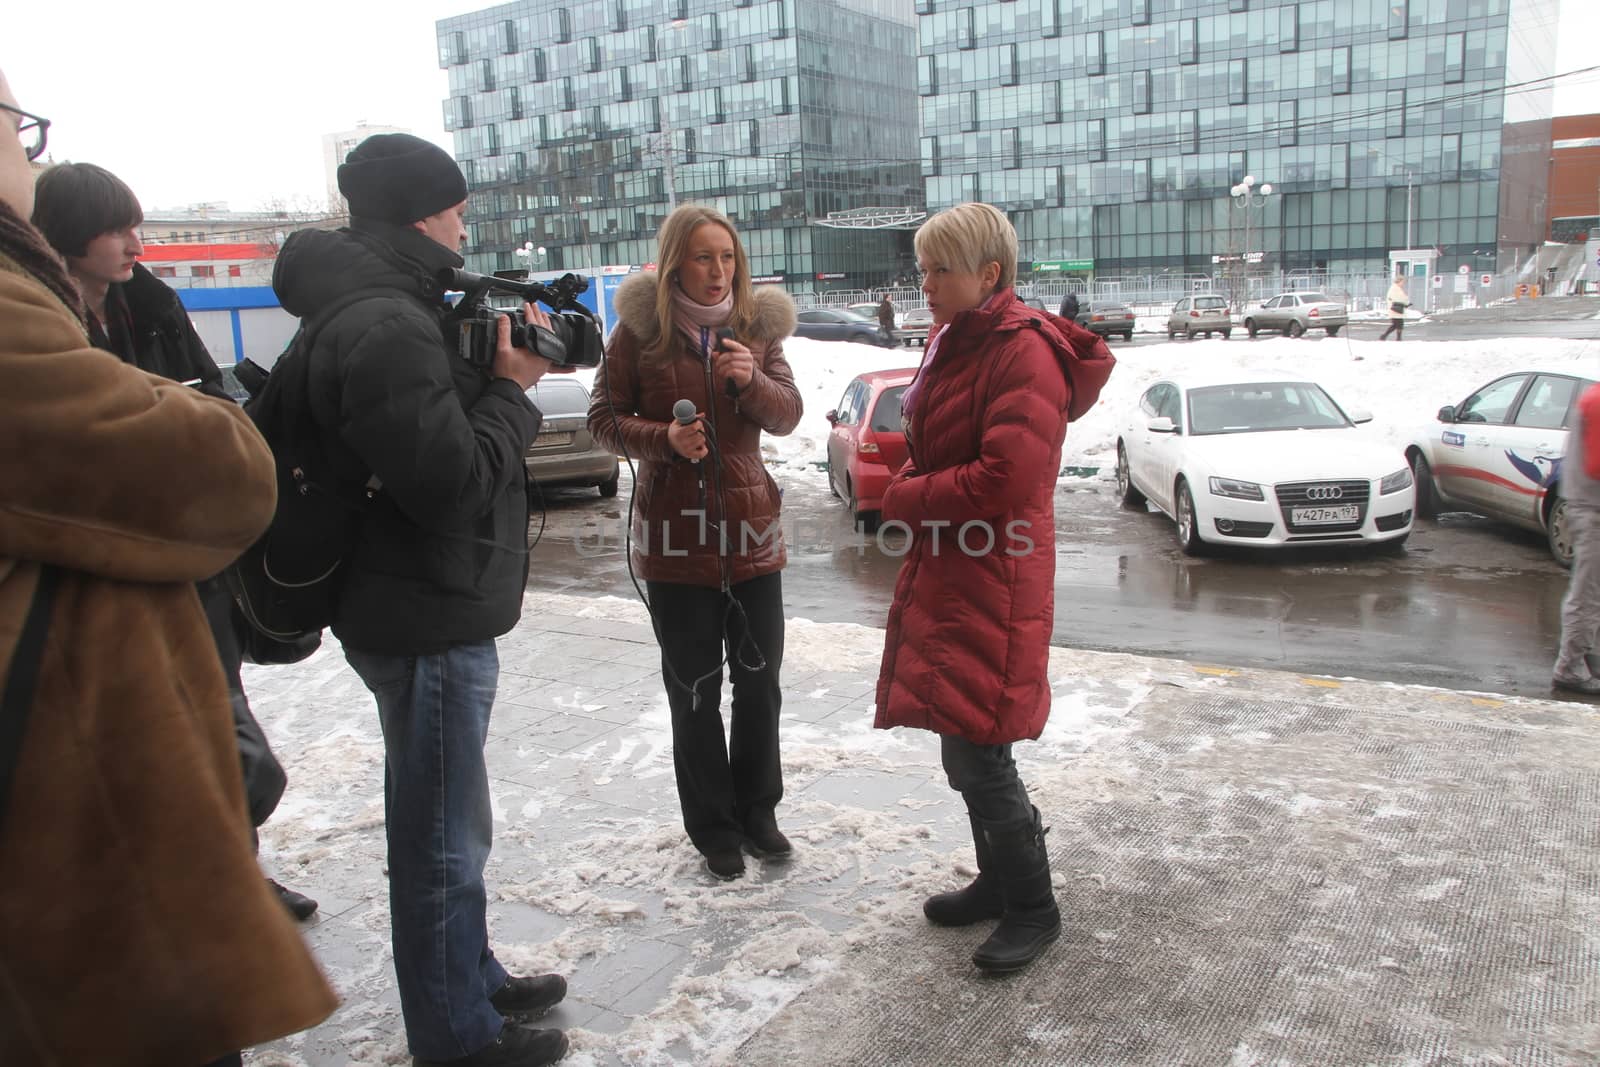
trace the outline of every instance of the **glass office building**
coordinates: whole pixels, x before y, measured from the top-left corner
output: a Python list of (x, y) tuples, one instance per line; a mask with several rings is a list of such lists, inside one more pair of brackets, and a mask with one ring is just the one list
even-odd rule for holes
[(832, 211), (923, 203), (917, 165), (916, 26), (909, 0), (523, 0), (437, 22), (440, 61), (450, 84), (444, 114), (472, 193), (467, 262), (476, 271), (641, 265), (653, 261), (655, 232), (672, 202), (707, 202), (726, 212), (738, 225), (757, 278), (784, 279), (793, 288), (876, 285), (910, 266), (908, 234), (816, 226)]
[[(1244, 254), (1265, 268), (1359, 273), (1384, 269), (1389, 249), (1439, 248), (1441, 270), (1491, 268), (1497, 251), (1504, 266), (1543, 237), (1557, 0), (917, 0), (920, 33), (921, 159), (929, 211), (974, 198), (1007, 209), (1022, 239), (1021, 260), (1099, 273), (1210, 272)], [(1239, 207), (1229, 190), (1248, 175), (1275, 188), (1257, 207)], [(1251, 211), (1249, 248), (1244, 248), (1244, 211)]]

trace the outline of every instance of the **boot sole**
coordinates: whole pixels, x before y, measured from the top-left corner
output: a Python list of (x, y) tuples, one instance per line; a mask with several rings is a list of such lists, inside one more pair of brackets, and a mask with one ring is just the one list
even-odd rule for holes
[(974, 954), (973, 964), (986, 974), (995, 975), (1011, 974), (1026, 968), (1041, 956), (1047, 948), (1059, 938), (1060, 930), (1059, 926), (1038, 943), (1037, 950), (1025, 958), (997, 961), (981, 960)]

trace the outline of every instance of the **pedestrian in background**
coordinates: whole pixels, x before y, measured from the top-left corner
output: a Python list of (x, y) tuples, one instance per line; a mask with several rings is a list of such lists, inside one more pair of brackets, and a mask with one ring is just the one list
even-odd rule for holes
[(1059, 310), (1060, 317), (1072, 322), (1076, 323), (1080, 307), (1077, 295), (1069, 291), (1064, 297)]
[[(468, 183), (448, 152), (409, 134), (378, 134), (361, 141), (338, 169), (337, 182), (350, 207), (351, 226), (336, 231), (302, 230), (290, 235), (277, 259), (272, 283), (284, 309), (304, 320), (343, 300), (310, 351), (309, 406), (328, 443), (334, 473), (347, 484), (382, 483), (366, 508), (344, 572), (332, 626), (348, 661), (375, 698), (385, 749), (384, 797), (393, 956), (407, 1038), (417, 1066), (529, 1067), (557, 1062), (569, 1046), (560, 1029), (522, 1027), (564, 998), (567, 984), (559, 974), (511, 978), (488, 945), (485, 867), (493, 842), (493, 812), (484, 751), (500, 672), (496, 640), (519, 622), (529, 563), (525, 456), (542, 420), (526, 393), (551, 367), (550, 361), (510, 342), (509, 319), (501, 315), (492, 366), (484, 370), (457, 355), (445, 336), (441, 270), (462, 267)], [(548, 315), (524, 303), (527, 322), (549, 328)]]
[[(90, 163), (64, 163), (49, 167), (37, 178), (33, 222), (62, 257), (85, 299), (90, 335), (94, 345), (143, 370), (176, 381), (192, 384), (199, 391), (231, 402), (217, 364), (202, 343), (176, 293), (137, 261), (144, 251), (137, 229), (143, 220), (142, 208), (130, 188), (111, 172)], [(196, 584), (227, 677), (253, 835), (278, 806), (288, 781), (252, 711), (241, 680), (242, 653), (236, 630), (231, 594), (220, 576), (210, 576)], [(267, 878), (268, 883), (290, 913), (303, 921), (316, 912), (317, 901)]]
[[(588, 427), (600, 445), (640, 460), (633, 503), (632, 566), (646, 584), (671, 713), (674, 765), (685, 830), (713, 876), (728, 880), (744, 874), (743, 848), (770, 858), (787, 858), (792, 845), (778, 827), (775, 811), (783, 795), (779, 726), (785, 624), (780, 576), (786, 561), (778, 490), (761, 457), (761, 434), (790, 434), (801, 419), (802, 401), (781, 344), (796, 326), (795, 305), (780, 288), (751, 286), (747, 256), (730, 219), (713, 208), (691, 204), (678, 207), (660, 226), (655, 270), (631, 275), (618, 290), (614, 302), (621, 322), (612, 334), (589, 412)], [(720, 709), (723, 663), (732, 681), (731, 717), (725, 737)], [(678, 400), (691, 401), (696, 416), (686, 423), (673, 417)], [(733, 340), (720, 342), (716, 330), (731, 329)]]
[(877, 309), (877, 315), (883, 337), (886, 343), (892, 344), (895, 336), (894, 332), (896, 323), (894, 306), (888, 294), (885, 293)]
[(264, 882), (249, 846), (247, 813), (224, 673), (193, 585), (224, 567), (264, 531), (276, 505), (273, 455), (241, 409), (114, 358), (90, 343), (81, 297), (66, 266), (30, 222), (35, 193), (31, 161), (43, 154), (48, 123), (22, 111), (0, 77), (0, 405), (0, 586), (0, 898), (0, 1064), (154, 1064), (188, 1067), (241, 1063), (238, 1051), (318, 1024), (337, 1004), (300, 935)]
[(1402, 340), (1405, 316), (1410, 303), (1406, 287), (1406, 281), (1404, 275), (1397, 275), (1389, 288), (1385, 298), (1389, 305), (1389, 325), (1378, 339), (1385, 340), (1392, 331), (1397, 342)]
[(1600, 384), (1592, 384), (1579, 396), (1575, 423), (1568, 434), (1566, 453), (1560, 468), (1560, 491), (1566, 502), (1568, 527), (1573, 538), (1574, 556), (1567, 591), (1563, 602), (1561, 641), (1552, 676), (1553, 688), (1594, 695), (1600, 693)]
[(914, 244), (935, 326), (921, 368), (901, 400), (911, 458), (884, 492), (881, 517), (909, 525), (913, 539), (896, 583), (878, 684), (875, 727), (918, 727), (940, 735), (942, 764), (950, 784), (965, 800), (978, 862), (979, 876), (962, 890), (932, 896), (923, 904), (926, 917), (935, 924), (957, 926), (1001, 920), (972, 956), (977, 967), (995, 974), (1019, 970), (1038, 956), (1061, 931), (1041, 817), (1020, 778), (1011, 748), (1016, 741), (1038, 738), (1050, 713), (1048, 654), (1053, 621), (1055, 488), (1066, 427), (1092, 407), (1115, 362), (1103, 340), (1066, 319), (1025, 306), (1013, 290), (1018, 240), (1006, 216), (988, 204), (966, 203), (936, 214), (917, 231)]

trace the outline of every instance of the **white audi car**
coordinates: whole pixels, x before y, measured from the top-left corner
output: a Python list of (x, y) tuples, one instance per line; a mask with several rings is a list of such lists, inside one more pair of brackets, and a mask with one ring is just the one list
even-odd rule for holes
[(1351, 542), (1402, 546), (1411, 531), (1415, 499), (1412, 474), (1402, 449), (1376, 441), (1359, 425), (1371, 421), (1370, 413), (1345, 411), (1317, 384), (1287, 373), (1234, 371), (1176, 376), (1158, 381), (1143, 392), (1134, 416), (1118, 437), (1117, 485), (1124, 506), (1143, 508), (1147, 500), (1175, 520), (1180, 547), (1192, 556), (1209, 544), (1273, 546)]

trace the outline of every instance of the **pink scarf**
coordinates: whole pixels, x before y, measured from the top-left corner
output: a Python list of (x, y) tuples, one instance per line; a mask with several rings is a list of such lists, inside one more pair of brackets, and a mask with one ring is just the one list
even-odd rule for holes
[(727, 323), (733, 308), (733, 292), (731, 287), (720, 302), (714, 305), (704, 305), (692, 300), (674, 280), (672, 293), (674, 322), (678, 330), (689, 339), (694, 351), (702, 357), (715, 348), (714, 331)]

